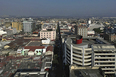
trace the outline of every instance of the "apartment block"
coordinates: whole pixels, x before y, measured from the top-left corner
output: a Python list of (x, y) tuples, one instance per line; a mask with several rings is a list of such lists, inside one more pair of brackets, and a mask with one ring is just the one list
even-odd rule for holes
[(78, 25), (80, 26), (75, 26), (75, 34), (80, 35), (84, 36), (82, 37), (87, 37), (88, 30), (86, 25)]
[(22, 30), (23, 26), (22, 22), (12, 22), (12, 27), (15, 28), (17, 29), (15, 30)]
[(56, 25), (46, 24), (48, 25), (45, 24), (43, 25), (42, 26), (42, 30), (40, 32), (40, 39), (45, 39), (49, 38), (51, 40), (55, 40), (56, 38)]
[(24, 32), (32, 32), (35, 27), (35, 24), (33, 22), (27, 21), (23, 21), (23, 28)]
[(54, 40), (56, 37), (56, 31), (40, 31), (40, 39), (47, 38), (51, 39), (49, 40)]

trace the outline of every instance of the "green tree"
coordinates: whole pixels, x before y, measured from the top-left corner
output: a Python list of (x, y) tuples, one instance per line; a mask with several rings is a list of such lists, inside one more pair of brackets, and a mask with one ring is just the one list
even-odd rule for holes
[(94, 28), (96, 29), (92, 29), (97, 33), (101, 33), (103, 31), (99, 29), (101, 28)]

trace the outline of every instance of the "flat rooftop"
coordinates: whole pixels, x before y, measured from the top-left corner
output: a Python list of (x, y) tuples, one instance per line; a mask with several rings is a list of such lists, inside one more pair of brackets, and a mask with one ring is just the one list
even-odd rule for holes
[(103, 44), (105, 45), (98, 44), (94, 44), (93, 47), (94, 50), (99, 50), (97, 51), (105, 50), (109, 51), (107, 50), (111, 51), (109, 50), (113, 51), (112, 50), (115, 51), (116, 51), (115, 46), (113, 45), (109, 45)]
[(32, 41), (28, 43), (27, 46), (38, 46), (42, 45), (42, 43), (38, 41)]
[(71, 70), (70, 77), (104, 77), (99, 73), (101, 72), (97, 69), (73, 69), (75, 70)]
[(101, 38), (96, 37), (92, 37), (82, 38), (83, 39), (81, 44), (76, 44), (76, 38), (77, 40), (76, 36), (71, 36), (73, 37), (68, 37), (66, 41), (66, 43), (70, 45), (71, 43), (75, 46), (84, 46), (85, 45), (89, 47), (92, 45), (97, 45), (95, 44), (100, 45), (109, 45), (111, 44)]

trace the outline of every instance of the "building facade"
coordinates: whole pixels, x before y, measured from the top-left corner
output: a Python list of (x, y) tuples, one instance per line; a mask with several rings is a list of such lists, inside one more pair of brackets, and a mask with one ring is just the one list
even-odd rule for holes
[(104, 72), (106, 74), (115, 74), (116, 70), (115, 72), (116, 68), (116, 60), (115, 62), (116, 56), (116, 52), (115, 54), (116, 49), (115, 46), (111, 45), (103, 45), (97, 44), (92, 46), (93, 51), (92, 56), (93, 56), (92, 60), (93, 60), (92, 62), (92, 66), (97, 67), (101, 67), (101, 68)]
[(24, 32), (32, 32), (35, 27), (35, 24), (32, 22), (27, 21), (23, 21), (23, 28)]
[[(110, 45), (110, 43), (108, 43), (104, 40), (99, 38), (93, 38), (91, 37), (87, 38), (83, 38), (83, 42), (81, 41), (82, 39), (77, 40), (78, 39), (75, 37), (68, 37), (66, 40), (65, 42), (64, 40), (64, 63), (69, 65), (74, 64), (78, 66), (79, 67), (100, 67), (103, 71), (105, 75), (114, 74), (116, 73), (116, 49), (114, 45)], [(75, 42), (75, 38), (76, 38), (76, 40)]]
[(116, 34), (104, 34), (104, 39), (111, 42), (114, 41), (116, 41)]
[(17, 29), (15, 30), (22, 30), (23, 27), (22, 22), (12, 22), (12, 27), (15, 28)]
[(71, 38), (68, 38), (65, 43), (64, 45), (64, 49), (65, 53), (64, 51), (65, 55), (65, 63), (70, 65), (71, 64), (75, 64), (79, 66), (87, 66), (91, 67), (91, 64), (92, 60), (91, 62), (92, 54), (92, 48), (88, 47), (88, 44), (84, 43), (79, 44), (73, 43), (74, 39), (73, 42)]
[(42, 30), (40, 32), (40, 39), (45, 39), (49, 38), (51, 40), (55, 40), (56, 38), (56, 33), (57, 25), (52, 23), (53, 24), (49, 23), (44, 23), (46, 24), (42, 25)]
[(40, 31), (40, 39), (47, 38), (45, 39), (49, 38), (51, 40), (55, 40), (56, 36), (56, 31)]
[(80, 35), (84, 36), (82, 37), (87, 37), (87, 35), (88, 31), (87, 26), (83, 25), (78, 25), (80, 26), (75, 26), (75, 34)]

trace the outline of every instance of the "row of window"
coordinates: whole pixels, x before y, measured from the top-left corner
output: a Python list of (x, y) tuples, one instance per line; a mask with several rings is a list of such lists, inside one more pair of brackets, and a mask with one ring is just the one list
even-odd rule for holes
[[(40, 33), (43, 34), (52, 34), (49, 32), (45, 32), (47, 33)], [(53, 32), (53, 34), (54, 34), (54, 33)]]
[[(43, 36), (52, 36), (50, 35), (40, 35)], [(54, 36), (54, 35), (53, 34), (53, 36)]]
[[(52, 38), (50, 37), (40, 37), (43, 38)], [(54, 37), (53, 37), (54, 39), (56, 38)]]

